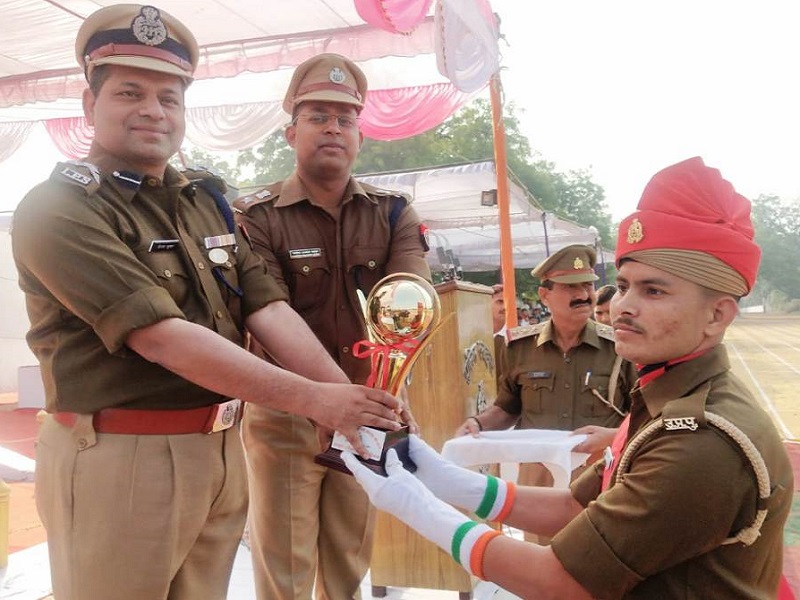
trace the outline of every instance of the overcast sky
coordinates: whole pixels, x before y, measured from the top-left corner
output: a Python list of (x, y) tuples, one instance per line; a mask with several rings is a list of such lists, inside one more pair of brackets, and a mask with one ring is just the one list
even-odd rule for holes
[[(525, 134), (542, 157), (555, 162), (558, 170), (589, 169), (595, 181), (604, 187), (615, 220), (634, 210), (643, 186), (658, 169), (698, 154), (710, 165), (719, 168), (741, 193), (752, 198), (766, 192), (793, 199), (800, 197), (800, 39), (800, 3), (795, 0), (637, 0), (489, 0), (500, 17), (507, 43), (501, 42), (504, 86), (507, 100), (516, 103)], [(47, 176), (59, 156), (40, 131), (41, 144), (26, 143), (18, 154), (0, 165), (5, 191), (0, 200), (0, 210), (11, 210), (29, 185)]]
[(597, 1), (490, 0), (501, 19), (508, 45), (502, 44), (504, 71), (502, 77), (507, 99), (525, 111), (520, 118), (533, 147), (562, 170), (590, 168), (596, 182), (605, 188), (612, 213), (617, 220), (634, 210), (643, 187), (657, 170), (681, 160), (700, 154), (708, 165), (719, 168), (741, 193), (751, 198), (767, 192), (794, 199), (800, 196), (800, 35), (800, 5), (797, 1), (681, 0)]

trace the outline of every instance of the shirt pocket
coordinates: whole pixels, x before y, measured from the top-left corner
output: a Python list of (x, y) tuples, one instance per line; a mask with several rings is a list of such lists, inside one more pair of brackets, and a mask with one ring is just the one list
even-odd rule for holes
[(523, 413), (540, 415), (554, 408), (550, 406), (554, 395), (555, 377), (554, 373), (548, 373), (534, 376), (527, 372), (519, 375), (516, 381), (520, 387), (521, 408)]
[(331, 287), (331, 278), (332, 268), (325, 256), (313, 256), (298, 258), (290, 258), (287, 253), (281, 260), (284, 266), (284, 272), (291, 300), (295, 309), (299, 312), (308, 311), (323, 305), (336, 292)]
[(601, 400), (593, 391), (593, 390), (604, 399), (609, 400), (609, 389), (610, 375), (596, 375), (592, 374), (582, 382), (583, 384), (581, 396), (580, 409), (580, 414), (584, 417), (606, 417), (615, 412), (612, 408)]
[(345, 253), (345, 267), (348, 274), (353, 277), (355, 285), (367, 296), (378, 281), (384, 277), (388, 248), (384, 246), (357, 246), (352, 248)]
[(183, 306), (189, 294), (191, 284), (191, 280), (182, 257), (178, 251), (149, 252), (145, 251), (138, 253), (138, 257), (143, 264), (151, 270), (157, 279), (158, 285), (167, 290), (178, 306)]

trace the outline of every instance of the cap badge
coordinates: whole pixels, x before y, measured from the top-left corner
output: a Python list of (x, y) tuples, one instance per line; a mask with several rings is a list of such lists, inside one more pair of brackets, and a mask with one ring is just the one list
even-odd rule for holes
[(167, 29), (160, 17), (160, 14), (157, 8), (150, 6), (143, 6), (139, 15), (134, 19), (131, 25), (132, 32), (136, 39), (141, 43), (150, 46), (157, 46), (163, 43), (167, 38)]
[(342, 69), (338, 67), (333, 67), (329, 73), (329, 77), (330, 81), (337, 84), (341, 84), (345, 81), (346, 77), (345, 73)]
[(627, 233), (627, 241), (629, 244), (633, 244), (641, 242), (644, 238), (643, 227), (639, 220), (635, 218), (629, 226)]
[(584, 264), (581, 258), (577, 256), (574, 260), (573, 265), (573, 269), (578, 270), (580, 270), (584, 269)]

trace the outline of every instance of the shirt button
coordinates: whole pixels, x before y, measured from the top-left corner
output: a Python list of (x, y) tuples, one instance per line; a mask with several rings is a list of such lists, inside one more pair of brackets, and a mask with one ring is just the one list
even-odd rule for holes
[(570, 364), (571, 362), (571, 358), (569, 357), (565, 357), (565, 363)]
[(165, 269), (163, 273), (166, 278), (171, 278), (172, 274), (170, 270), (169, 269)]
[(571, 383), (566, 382), (564, 385), (565, 388), (568, 389), (571, 387), (570, 384)]
[(348, 346), (344, 346), (342, 349), (342, 351), (344, 354), (348, 354), (350, 352), (350, 348)]
[(198, 269), (203, 270), (205, 269), (205, 264), (201, 261), (200, 260), (197, 264)]
[(88, 444), (87, 440), (84, 438), (80, 438), (78, 441), (78, 446), (79, 450), (82, 450), (87, 448)]
[(562, 413), (561, 417), (563, 418), (567, 418), (569, 417), (569, 413), (565, 413), (567, 412), (563, 413)]
[(310, 272), (310, 268), (308, 265), (304, 265), (302, 268), (302, 272), (305, 273), (306, 273)]
[(374, 260), (369, 260), (367, 264), (370, 269), (375, 268), (376, 264), (376, 261)]
[(221, 319), (223, 316), (223, 312), (221, 310), (217, 310), (215, 314), (216, 314), (216, 317)]

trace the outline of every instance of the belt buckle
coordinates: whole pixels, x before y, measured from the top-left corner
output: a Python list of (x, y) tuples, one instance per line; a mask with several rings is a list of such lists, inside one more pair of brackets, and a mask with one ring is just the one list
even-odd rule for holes
[(212, 424), (211, 429), (208, 433), (214, 433), (225, 430), (231, 427), (236, 423), (241, 403), (241, 399), (233, 399), (226, 402), (215, 405), (216, 410)]

